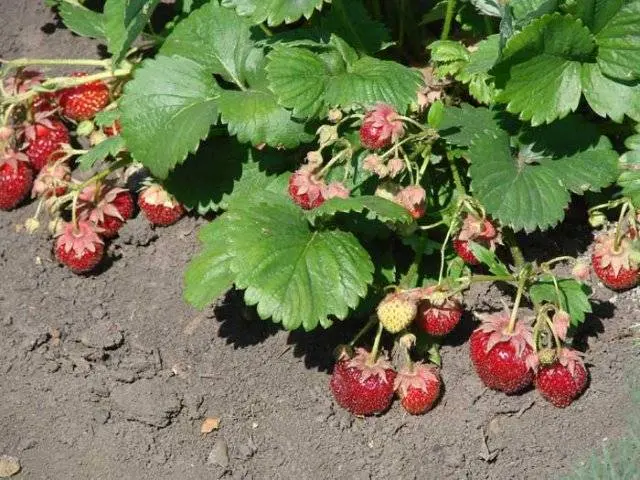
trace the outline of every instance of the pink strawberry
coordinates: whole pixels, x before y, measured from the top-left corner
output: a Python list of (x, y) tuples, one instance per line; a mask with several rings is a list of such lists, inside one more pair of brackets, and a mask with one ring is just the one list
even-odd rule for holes
[(444, 336), (451, 332), (458, 324), (462, 316), (463, 310), (459, 296), (448, 296), (446, 291), (434, 291), (428, 295), (425, 299), (420, 302), (416, 322), (426, 333), (435, 336)]
[(62, 226), (62, 230), (57, 239), (55, 247), (55, 252), (56, 258), (73, 272), (77, 274), (85, 273), (94, 269), (100, 262), (104, 255), (104, 243), (98, 234), (97, 234), (93, 225), (86, 221), (80, 220), (75, 227), (72, 223), (67, 223)]
[(28, 162), (28, 158), (24, 154), (9, 150), (4, 152), (0, 159), (0, 210), (9, 210), (15, 207), (26, 198), (31, 188), (33, 180), (33, 174)]
[(153, 224), (159, 226), (168, 226), (178, 221), (185, 213), (184, 207), (170, 194), (164, 188), (158, 184), (150, 184), (141, 190), (138, 200), (138, 205), (149, 221)]
[(293, 173), (289, 180), (288, 192), (293, 201), (306, 211), (318, 207), (325, 201), (324, 192), (327, 187), (324, 181), (315, 178), (313, 172), (312, 167), (308, 166), (303, 166)]
[[(44, 79), (42, 72), (35, 70), (21, 70), (16, 76), (11, 78), (6, 81), (6, 90), (14, 95), (26, 92), (42, 83)], [(31, 112), (33, 115), (44, 112), (52, 112), (57, 108), (56, 101), (56, 93), (52, 93), (42, 92), (33, 97), (31, 101)]]
[(596, 237), (592, 255), (592, 263), (594, 271), (603, 284), (612, 289), (617, 290), (621, 290), (631, 288), (637, 285), (639, 280), (640, 268), (637, 261), (637, 252), (632, 239), (628, 234), (623, 236), (618, 247), (615, 246), (615, 231), (601, 233)]
[(51, 163), (63, 157), (62, 145), (69, 143), (69, 134), (66, 126), (58, 120), (53, 120), (45, 116), (37, 116), (36, 124), (28, 125), (25, 129), (25, 133), (28, 144), (26, 153), (35, 171), (40, 171), (47, 163)]
[(365, 114), (359, 134), (361, 143), (364, 147), (370, 150), (382, 149), (389, 146), (403, 137), (405, 132), (404, 125), (396, 109), (388, 104), (380, 103)]
[(583, 362), (574, 350), (563, 348), (560, 353), (559, 357), (552, 365), (541, 365), (535, 377), (535, 385), (542, 396), (554, 405), (561, 408), (567, 407), (585, 390), (588, 380), (588, 374)]
[(502, 244), (501, 233), (488, 218), (480, 218), (470, 213), (465, 216), (463, 221), (463, 225), (457, 236), (453, 241), (453, 247), (460, 257), (469, 265), (475, 265), (479, 264), (479, 260), (474, 255), (469, 245), (469, 242), (474, 242), (484, 246), (489, 249), (494, 250), (497, 244)]
[(404, 207), (411, 215), (416, 220), (420, 218), (424, 215), (426, 207), (425, 205), (426, 199), (426, 191), (420, 186), (414, 185), (402, 188), (394, 197), (393, 201)]
[(431, 410), (438, 399), (441, 391), (441, 380), (437, 368), (421, 363), (415, 363), (412, 367), (404, 368), (398, 373), (394, 383), (394, 387), (398, 395), (401, 400), (401, 404), (408, 413), (415, 415), (419, 415)]
[[(68, 88), (61, 90), (58, 94), (58, 102), (62, 109), (63, 116), (75, 121), (89, 120), (109, 104), (110, 94), (108, 85), (101, 81), (95, 81), (88, 83)], [(72, 76), (81, 77), (86, 75), (86, 73), (76, 73)]]
[(68, 165), (61, 163), (51, 163), (46, 165), (38, 174), (34, 182), (31, 194), (32, 198), (39, 197), (48, 198), (54, 196), (61, 196), (66, 193), (71, 177), (71, 170)]
[(132, 196), (128, 190), (121, 188), (113, 187), (106, 185), (98, 186), (94, 184), (85, 188), (80, 194), (80, 198), (81, 202), (80, 207), (81, 217), (87, 219), (97, 226), (104, 238), (112, 238), (116, 236), (118, 232), (125, 222), (133, 216), (134, 210), (134, 201)]
[(478, 375), (487, 387), (510, 394), (517, 393), (530, 385), (533, 379), (533, 342), (531, 330), (521, 322), (517, 322), (513, 332), (508, 332), (509, 316), (506, 312), (492, 315), (478, 315), (482, 321), (481, 326), (473, 332), (470, 341), (470, 356)]
[(369, 352), (362, 348), (357, 348), (355, 356), (351, 359), (344, 355), (338, 361), (334, 368), (330, 383), (331, 390), (338, 404), (355, 415), (372, 415), (384, 412), (392, 403), (396, 373), (386, 359), (380, 358), (371, 363)]

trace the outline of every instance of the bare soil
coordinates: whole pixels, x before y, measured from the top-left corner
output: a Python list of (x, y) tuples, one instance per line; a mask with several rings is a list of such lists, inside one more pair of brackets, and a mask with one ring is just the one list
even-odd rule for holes
[[(422, 417), (407, 416), (397, 404), (383, 417), (356, 419), (335, 405), (328, 388), (332, 349), (354, 330), (348, 323), (313, 336), (299, 332), (287, 333), (259, 319), (241, 303), (241, 294), (232, 291), (214, 307), (199, 313), (185, 304), (181, 296), (183, 267), (197, 249), (196, 231), (203, 220), (188, 217), (170, 228), (153, 230), (141, 216), (130, 221), (109, 248), (107, 265), (96, 276), (76, 277), (52, 259), (51, 241), (44, 233), (30, 236), (18, 228), (35, 210), (33, 203), (0, 216), (0, 454), (19, 458), (22, 469), (15, 479), (203, 479), (224, 477), (238, 479), (314, 479), (337, 478), (368, 479), (524, 479), (557, 478), (588, 458), (592, 451), (625, 434), (630, 405), (625, 379), (629, 364), (638, 360), (630, 328), (637, 321), (638, 291), (614, 294), (600, 286), (595, 287), (596, 310), (581, 333), (580, 344), (590, 368), (591, 384), (585, 395), (568, 409), (557, 409), (541, 399), (535, 391), (512, 397), (486, 390), (471, 369), (466, 341), (474, 325), (470, 314), (443, 350), (445, 395), (435, 410)], [(37, 0), (1, 0), (0, 57), (98, 57), (102, 49), (94, 42), (74, 36), (58, 25), (52, 13)], [(478, 287), (467, 296), (468, 309), (498, 309), (503, 293), (495, 287)], [(572, 227), (557, 237), (583, 252), (588, 236)], [(220, 429), (206, 436), (200, 434), (201, 421), (208, 416), (221, 418)], [(547, 253), (554, 241), (545, 236), (537, 248)]]

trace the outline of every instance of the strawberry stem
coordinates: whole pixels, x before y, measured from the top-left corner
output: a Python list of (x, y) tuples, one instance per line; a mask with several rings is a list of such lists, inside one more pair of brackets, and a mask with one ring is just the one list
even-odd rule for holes
[(518, 287), (511, 314), (509, 323), (507, 329), (507, 334), (513, 334), (517, 320), (518, 313), (528, 275), (522, 274), (525, 272), (521, 272), (520, 277), (518, 283)]
[(371, 316), (367, 323), (364, 326), (353, 338), (349, 344), (349, 346), (354, 347), (361, 337), (365, 334), (376, 324), (377, 320), (376, 316)]
[[(439, 274), (438, 285), (441, 285), (443, 280), (445, 260), (446, 260), (446, 249), (454, 229), (456, 222), (452, 220), (440, 250), (440, 267)], [(460, 202), (456, 205), (456, 209), (452, 216), (453, 219), (457, 218), (461, 211), (462, 207), (462, 203)]]
[(21, 94), (9, 97), (2, 101), (2, 105), (7, 105), (24, 102), (37, 95), (42, 92), (49, 92), (71, 87), (82, 85), (96, 81), (127, 76), (131, 74), (131, 66), (114, 70), (110, 70), (90, 75), (79, 77), (56, 77), (48, 79), (35, 88)]
[(448, 0), (446, 9), (445, 18), (443, 29), (441, 35), (441, 40), (446, 40), (448, 39), (455, 11), (456, 4), (456, 0)]
[(461, 176), (455, 163), (455, 159), (447, 155), (449, 162), (449, 164), (452, 175), (456, 189), (460, 196), (466, 197), (467, 193), (466, 189), (463, 184)]
[(619, 252), (620, 247), (622, 239), (622, 229), (621, 227), (625, 216), (629, 207), (629, 203), (625, 202), (622, 206), (617, 224), (613, 248), (615, 253)]
[(513, 230), (507, 227), (503, 227), (503, 238), (509, 249), (514, 262), (515, 266), (519, 268), (523, 266), (525, 262), (523, 254), (520, 248), (517, 243)]
[(380, 344), (382, 334), (383, 330), (383, 326), (382, 323), (379, 323), (376, 335), (373, 346), (368, 358), (367, 363), (370, 366), (374, 365), (377, 361)]
[(0, 59), (0, 62), (10, 68), (19, 68), (32, 65), (66, 65), (70, 66), (74, 65), (83, 66), (91, 66), (108, 67), (112, 61), (109, 59), (105, 60), (87, 59), (41, 59), (20, 58), (12, 60), (4, 60)]

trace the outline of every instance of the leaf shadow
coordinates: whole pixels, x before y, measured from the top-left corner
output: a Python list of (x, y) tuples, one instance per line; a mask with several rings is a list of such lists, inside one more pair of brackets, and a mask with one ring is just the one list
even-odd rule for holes
[(227, 344), (231, 345), (235, 348), (243, 348), (260, 344), (270, 337), (275, 335), (279, 332), (280, 327), (269, 320), (261, 320), (258, 315), (255, 307), (247, 306), (244, 302), (242, 292), (232, 288), (214, 308), (214, 314), (220, 325), (218, 331), (218, 336), (225, 339)]
[(604, 320), (613, 318), (616, 310), (615, 305), (609, 301), (591, 300), (593, 312), (587, 315), (584, 323), (577, 327), (573, 337), (572, 346), (576, 349), (583, 352), (588, 349), (588, 342), (590, 338), (598, 338), (601, 334), (605, 332), (605, 325)]

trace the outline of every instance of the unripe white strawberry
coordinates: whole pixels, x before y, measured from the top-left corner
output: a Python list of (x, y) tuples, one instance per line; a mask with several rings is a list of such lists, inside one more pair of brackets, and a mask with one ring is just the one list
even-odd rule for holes
[(397, 333), (408, 327), (413, 321), (417, 313), (417, 302), (402, 292), (388, 294), (380, 303), (377, 308), (377, 315), (384, 328), (391, 333)]

